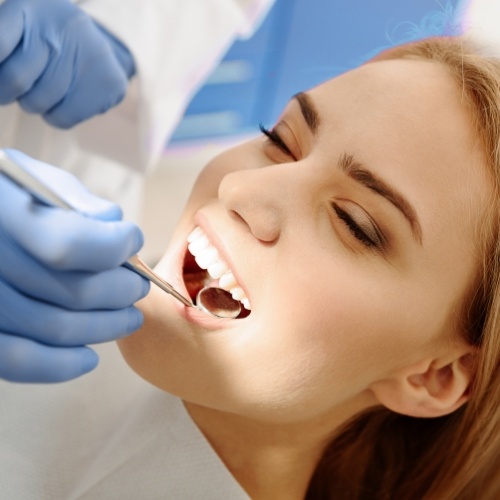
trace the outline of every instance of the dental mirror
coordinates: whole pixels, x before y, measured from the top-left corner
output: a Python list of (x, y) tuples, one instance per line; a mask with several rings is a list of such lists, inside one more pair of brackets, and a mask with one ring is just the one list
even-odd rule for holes
[(158, 275), (142, 261), (138, 255), (134, 255), (130, 259), (122, 265), (133, 271), (154, 283), (164, 291), (168, 293), (188, 307), (193, 307), (219, 318), (230, 319), (236, 318), (241, 313), (241, 306), (239, 302), (233, 299), (230, 293), (220, 288), (214, 287), (204, 287), (198, 293), (196, 299), (196, 304), (194, 304), (176, 290), (171, 285)]
[[(122, 265), (152, 282), (187, 306), (195, 308), (219, 318), (235, 318), (240, 314), (241, 308), (240, 303), (232, 298), (229, 292), (215, 287), (206, 287), (197, 292), (196, 305), (177, 291), (167, 282), (158, 275), (141, 260), (138, 255), (134, 255)], [(36, 199), (47, 205), (77, 212), (77, 210), (63, 199), (47, 185), (9, 158), (5, 152), (0, 149), (0, 172), (3, 173), (15, 183), (26, 190)]]
[(234, 300), (229, 292), (221, 288), (213, 287), (203, 287), (198, 293), (196, 299), (196, 306), (201, 310), (220, 318), (235, 318), (241, 313), (241, 304), (236, 300)]

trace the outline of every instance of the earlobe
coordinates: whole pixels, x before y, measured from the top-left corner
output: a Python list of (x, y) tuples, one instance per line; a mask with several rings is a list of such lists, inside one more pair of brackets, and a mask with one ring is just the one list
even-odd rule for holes
[(453, 359), (435, 359), (408, 367), (388, 379), (378, 382), (371, 387), (374, 394), (381, 404), (396, 412), (410, 416), (427, 418), (444, 416), (453, 412), (465, 403), (469, 397), (469, 387), (472, 381), (474, 372), (474, 354), (471, 347), (467, 352)]

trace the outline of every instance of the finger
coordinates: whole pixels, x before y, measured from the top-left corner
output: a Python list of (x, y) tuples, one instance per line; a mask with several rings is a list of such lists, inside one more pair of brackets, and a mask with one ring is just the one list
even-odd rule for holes
[(0, 276), (15, 289), (24, 295), (72, 310), (103, 310), (122, 309), (128, 307), (147, 295), (150, 287), (149, 282), (132, 271), (121, 267), (99, 273), (67, 272), (51, 271), (29, 256), (13, 242), (4, 238), (2, 248), (2, 259), (0, 259)]
[(110, 222), (105, 222), (93, 220), (72, 212), (66, 212), (58, 209), (32, 204), (31, 211), (35, 213), (35, 217), (30, 213), (19, 213), (16, 222), (10, 221), (6, 226), (10, 235), (30, 254), (35, 258), (53, 269), (98, 272), (114, 268), (123, 264), (126, 260), (139, 251), (143, 243), (143, 237), (138, 227), (128, 221)]
[(0, 279), (0, 294), (2, 300), (0, 312), (0, 331), (9, 333), (38, 341), (51, 346), (70, 347), (106, 342), (122, 338), (141, 327), (143, 320), (143, 315), (137, 308), (133, 307), (110, 311), (71, 311), (29, 298), (13, 289)]
[(62, 348), (43, 345), (27, 339), (0, 333), (0, 378), (13, 382), (34, 383), (51, 383), (67, 381), (78, 377), (94, 369), (98, 363), (98, 356), (92, 349), (85, 347)]
[(76, 177), (63, 170), (30, 157), (17, 150), (9, 149), (3, 151), (15, 162), (19, 164), (22, 168), (36, 177), (52, 189), (76, 210), (93, 218), (105, 221), (112, 220), (120, 220), (122, 216), (121, 209), (115, 204), (92, 194)]
[(0, 4), (0, 64), (13, 52), (20, 42), (23, 36), (24, 28), (23, 12), (20, 3), (15, 0), (7, 0)]
[(64, 98), (71, 84), (73, 75), (73, 63), (69, 59), (69, 55), (73, 53), (68, 47), (66, 50), (57, 56), (51, 57), (45, 68), (29, 91), (23, 94), (18, 100), (22, 108), (28, 112), (42, 115), (46, 113)]
[(13, 102), (31, 89), (44, 70), (48, 62), (49, 56), (49, 49), (41, 40), (36, 44), (23, 40), (16, 48), (6, 61), (0, 64), (0, 104), (4, 105)]
[(78, 78), (74, 79), (67, 93), (60, 102), (44, 115), (44, 119), (52, 125), (61, 128), (68, 128), (93, 116), (105, 112), (122, 101), (125, 96), (128, 85), (128, 80), (125, 72), (109, 49), (109, 54), (100, 58), (99, 63), (94, 66), (91, 71), (83, 66), (79, 69)]
[[(9, 186), (5, 183), (0, 200), (0, 227), (6, 236), (15, 242), (34, 258), (52, 269), (96, 272), (118, 267), (130, 257), (138, 252), (143, 243), (143, 237), (139, 228), (128, 221), (115, 221), (105, 222), (88, 218), (79, 214), (41, 205), (31, 200), (27, 194), (13, 185)], [(11, 207), (17, 207), (14, 214)]]

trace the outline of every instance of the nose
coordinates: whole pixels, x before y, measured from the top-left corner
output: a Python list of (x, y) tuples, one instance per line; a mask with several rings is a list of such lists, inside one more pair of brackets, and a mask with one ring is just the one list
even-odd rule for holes
[(272, 166), (256, 169), (244, 169), (227, 174), (222, 180), (219, 186), (219, 200), (232, 215), (246, 225), (251, 233), (259, 240), (266, 243), (272, 243), (278, 240), (285, 220), (284, 201), (286, 197), (283, 175), (279, 174), (276, 170), (278, 166)]

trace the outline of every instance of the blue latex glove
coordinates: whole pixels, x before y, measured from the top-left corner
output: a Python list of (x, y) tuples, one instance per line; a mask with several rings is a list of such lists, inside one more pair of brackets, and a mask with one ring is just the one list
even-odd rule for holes
[(135, 73), (134, 61), (128, 49), (119, 41), (95, 22), (82, 10), (68, 0), (6, 0), (0, 7), (0, 104), (7, 104), (17, 100), (26, 111), (42, 115), (47, 122), (57, 127), (68, 128), (97, 114), (103, 113), (120, 102), (124, 97), (130, 77)]
[(87, 216), (46, 206), (37, 202), (26, 192), (0, 173), (0, 378), (20, 382), (59, 382), (77, 377), (93, 369), (98, 361), (96, 353), (84, 345), (114, 340), (127, 335), (142, 325), (142, 313), (132, 305), (148, 293), (149, 282), (120, 265), (139, 250), (143, 241), (142, 234), (137, 226), (121, 220), (121, 211), (117, 206), (92, 195), (71, 175), (59, 169), (37, 161), (17, 151), (8, 150), (10, 157), (31, 171), (35, 171), (66, 200)]

